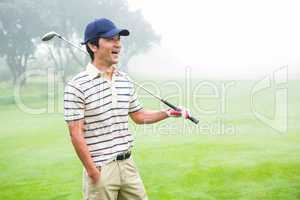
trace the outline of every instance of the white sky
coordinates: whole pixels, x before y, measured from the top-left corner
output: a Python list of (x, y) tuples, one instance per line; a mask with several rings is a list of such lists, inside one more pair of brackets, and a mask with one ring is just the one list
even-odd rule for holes
[(183, 1), (175, 0), (128, 0), (131, 9), (141, 9), (144, 16), (152, 25), (155, 31), (162, 36), (161, 46), (151, 50), (147, 55), (135, 57), (130, 64), (130, 71), (140, 73), (150, 73), (157, 74), (158, 69), (160, 74), (166, 76), (172, 69), (172, 75), (177, 75), (184, 74), (184, 66), (190, 66), (193, 75), (198, 77), (215, 78), (259, 78), (267, 74), (284, 65), (289, 65), (289, 78), (300, 78), (300, 2), (289, 0), (274, 1), (270, 0), (253, 0), (249, 1), (237, 0), (211, 0), (207, 1), (187, 0)]

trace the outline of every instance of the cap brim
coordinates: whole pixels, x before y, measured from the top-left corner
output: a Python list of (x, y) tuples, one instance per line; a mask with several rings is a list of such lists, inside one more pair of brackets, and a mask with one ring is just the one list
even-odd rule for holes
[[(126, 29), (120, 29), (117, 28), (113, 29), (110, 31), (104, 34), (99, 35), (99, 37), (107, 38), (111, 38), (118, 34), (121, 36), (127, 36), (131, 33)], [(84, 45), (88, 43), (88, 41), (84, 41), (86, 42), (81, 42), (81, 45)]]
[(118, 34), (121, 36), (128, 36), (130, 34), (128, 30), (126, 29), (120, 29), (116, 28), (114, 29), (113, 29), (110, 31), (106, 33), (101, 35), (101, 37), (108, 38), (110, 38)]

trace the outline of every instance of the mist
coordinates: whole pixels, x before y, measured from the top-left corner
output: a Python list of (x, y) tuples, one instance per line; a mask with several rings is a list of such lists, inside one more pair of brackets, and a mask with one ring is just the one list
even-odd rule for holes
[(172, 0), (161, 1), (129, 0), (130, 8), (134, 10), (141, 10), (146, 19), (150, 22), (156, 33), (161, 36), (161, 42), (145, 54), (132, 58), (129, 65), (130, 73), (153, 75), (164, 77), (168, 76), (172, 77), (174, 76), (179, 77), (183, 76), (186, 66), (190, 67), (192, 73), (195, 78), (230, 79), (256, 79), (273, 72), (277, 69), (283, 66), (288, 66), (288, 72), (289, 79), (300, 79), (300, 72), (299, 68), (300, 64), (300, 30), (299, 23), (300, 15), (299, 11), (300, 5), (298, 1), (272, 1), (268, 0), (260, 1), (237, 1), (233, 0), (227, 1), (216, 0), (210, 1), (170, 1)]

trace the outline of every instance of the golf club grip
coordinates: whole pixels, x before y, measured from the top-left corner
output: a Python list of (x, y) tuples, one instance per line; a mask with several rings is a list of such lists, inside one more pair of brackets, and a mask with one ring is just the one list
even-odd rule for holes
[[(181, 110), (176, 106), (163, 99), (161, 99), (162, 102), (171, 108), (175, 110)], [(191, 116), (190, 116), (187, 118), (193, 122), (193, 123), (198, 124), (199, 122), (199, 120)]]
[(190, 116), (187, 118), (193, 122), (193, 123), (198, 124), (199, 122), (199, 120), (191, 116)]
[(163, 99), (161, 99), (162, 102), (171, 108), (175, 110), (181, 110), (179, 108), (174, 105)]

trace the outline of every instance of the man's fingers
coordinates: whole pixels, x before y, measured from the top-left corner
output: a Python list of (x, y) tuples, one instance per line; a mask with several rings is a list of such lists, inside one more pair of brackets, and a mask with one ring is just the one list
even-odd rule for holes
[(179, 117), (181, 116), (185, 118), (186, 119), (188, 119), (191, 115), (189, 110), (182, 107), (179, 107), (180, 110), (169, 109), (165, 110), (166, 114), (170, 117)]
[(101, 174), (99, 170), (97, 170), (99, 169), (95, 170), (90, 174), (89, 175), (90, 178), (93, 185), (94, 183), (94, 185), (97, 184), (99, 182)]
[(191, 115), (189, 110), (184, 109), (183, 111), (182, 109), (182, 114), (185, 119), (189, 118)]
[(100, 174), (99, 176), (95, 177), (97, 176), (91, 177), (93, 185), (94, 184), (95, 185), (99, 182), (100, 178)]
[(168, 116), (171, 117), (180, 117), (182, 113), (180, 112), (182, 111), (178, 111), (173, 109), (168, 109), (165, 111)]

